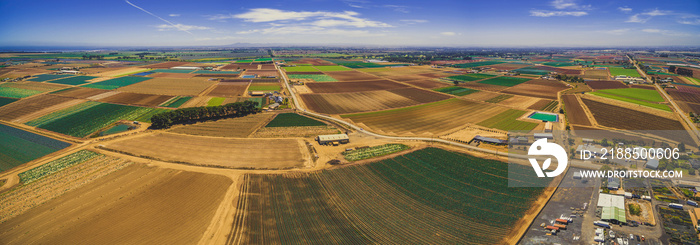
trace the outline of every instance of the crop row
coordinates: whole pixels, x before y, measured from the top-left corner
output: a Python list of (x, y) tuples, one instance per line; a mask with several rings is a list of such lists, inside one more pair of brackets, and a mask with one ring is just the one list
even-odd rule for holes
[(59, 119), (65, 116), (81, 111), (100, 104), (99, 102), (88, 101), (68, 108), (51, 113), (26, 123), (25, 124), (29, 126), (33, 126), (37, 127), (51, 122)]
[(525, 111), (523, 111), (512, 109), (508, 110), (479, 123), (478, 125), (486, 127), (499, 129), (508, 131), (511, 130), (532, 130), (539, 124), (528, 122), (521, 121), (515, 120), (525, 114)]
[(104, 103), (100, 104), (62, 117), (47, 123), (43, 124), (37, 127), (44, 129), (76, 137), (84, 137), (119, 120), (134, 120), (151, 111), (151, 108), (128, 106)]
[(349, 161), (356, 161), (386, 155), (409, 149), (409, 147), (405, 145), (401, 144), (386, 144), (384, 145), (374, 146), (372, 147), (359, 149), (343, 152), (345, 159)]
[(62, 170), (66, 168), (74, 165), (102, 155), (101, 154), (86, 150), (82, 150), (77, 152), (63, 157), (47, 163), (40, 166), (21, 173), (19, 175), (21, 183), (26, 184), (33, 182), (43, 177), (54, 173)]

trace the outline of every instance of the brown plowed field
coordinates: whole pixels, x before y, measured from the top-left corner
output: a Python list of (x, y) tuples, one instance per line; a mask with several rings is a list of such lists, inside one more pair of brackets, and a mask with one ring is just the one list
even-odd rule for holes
[(166, 133), (152, 135), (148, 135), (107, 143), (105, 147), (125, 153), (168, 161), (189, 164), (228, 168), (249, 168), (282, 169), (304, 166), (305, 158), (301, 150), (308, 152), (298, 139), (237, 139), (216, 137), (196, 136)]
[(102, 102), (121, 104), (136, 105), (151, 107), (157, 106), (174, 97), (171, 96), (146, 94), (135, 93), (124, 92), (99, 100)]
[(400, 76), (382, 76), (382, 78), (390, 79), (393, 80), (401, 82), (411, 81), (420, 80), (429, 80), (425, 78), (420, 76), (414, 75), (402, 75)]
[(496, 97), (502, 94), (500, 94), (492, 92), (484, 91), (480, 91), (473, 93), (463, 96), (461, 96), (461, 98), (479, 101), (485, 101)]
[(419, 104), (418, 102), (397, 94), (387, 91), (365, 91), (367, 92), (343, 93), (319, 94), (301, 94), (302, 99), (309, 109), (317, 112), (329, 114), (341, 114), (361, 112), (381, 110), (393, 108), (409, 106)]
[(575, 135), (582, 138), (599, 139), (623, 139), (635, 141), (642, 141), (649, 145), (655, 144), (655, 141), (650, 139), (621, 133), (616, 130), (610, 130), (600, 129), (591, 127), (576, 125), (572, 125)]
[(650, 130), (649, 133), (662, 137), (676, 141), (681, 141), (691, 145), (695, 145), (683, 126), (679, 121), (670, 119), (655, 115), (600, 102), (582, 98), (583, 102), (589, 108), (599, 125), (615, 128), (629, 130)]
[(42, 110), (48, 108), (66, 103), (75, 100), (72, 98), (68, 98), (59, 96), (49, 95), (41, 95), (19, 100), (10, 104), (0, 107), (0, 120), (12, 121), (37, 112)]
[(8, 83), (4, 83), (3, 86), (8, 87), (24, 89), (36, 90), (38, 91), (45, 92), (57, 90), (69, 87), (68, 85), (57, 84), (51, 83), (45, 83), (35, 82), (27, 81), (29, 82)]
[(700, 114), (700, 104), (691, 103), (687, 102), (679, 101), (675, 101), (684, 112), (692, 112), (696, 114)]
[(470, 123), (476, 123), (507, 110), (507, 108), (490, 104), (485, 104), (457, 99), (452, 99), (444, 101), (394, 110), (348, 115), (342, 116), (356, 123), (364, 125), (375, 130), (381, 131), (387, 134), (400, 135), (439, 135), (466, 126)]
[[(279, 79), (271, 78), (262, 78), (258, 79), (250, 79), (248, 80), (252, 83), (274, 83), (279, 84), (280, 82), (280, 80)], [(243, 80), (241, 79), (233, 79), (236, 80)], [(228, 81), (227, 79), (226, 81)]]
[(522, 96), (515, 95), (515, 96), (506, 99), (500, 102), (498, 102), (498, 104), (503, 106), (507, 106), (519, 109), (526, 109), (536, 103), (540, 101), (541, 101), (541, 99), (532, 97)]
[(243, 75), (256, 75), (259, 77), (275, 77), (279, 76), (277, 70), (246, 70)]
[(258, 113), (253, 115), (249, 115), (244, 117), (224, 119), (213, 121), (175, 127), (169, 130), (169, 132), (193, 135), (223, 137), (227, 137), (242, 138), (247, 137), (257, 129), (267, 124), (275, 114), (273, 113)]
[(119, 88), (117, 90), (125, 92), (156, 94), (176, 96), (195, 96), (216, 83), (215, 81), (207, 81), (203, 79), (185, 79), (163, 78), (154, 78), (149, 80), (131, 85)]
[(585, 81), (586, 84), (591, 88), (595, 90), (608, 89), (627, 88), (629, 87), (621, 82), (615, 81)]
[(227, 83), (220, 83), (216, 85), (214, 89), (207, 93), (208, 96), (221, 97), (230, 97), (243, 96), (249, 83), (226, 82)]
[(324, 73), (328, 75), (339, 81), (353, 81), (370, 80), (374, 80), (379, 78), (379, 77), (361, 72), (355, 71), (334, 71), (332, 72), (326, 72)]
[(421, 103), (428, 103), (448, 99), (452, 97), (448, 95), (443, 93), (441, 93), (413, 88), (404, 88), (400, 89), (389, 90), (391, 92), (418, 102)]
[(629, 86), (632, 88), (637, 88), (651, 90), (655, 90), (655, 87), (652, 85), (641, 85), (633, 84)]
[(159, 68), (157, 69), (164, 68), (169, 68), (174, 67), (181, 66), (191, 63), (189, 62), (164, 62), (162, 63), (154, 64), (143, 66), (141, 67), (148, 68)]
[(320, 59), (314, 58), (312, 59), (308, 58), (304, 58), (306, 59), (302, 59), (290, 62), (290, 63), (295, 64), (310, 64), (316, 66), (316, 65), (320, 66), (329, 65), (335, 65), (334, 63)]
[(83, 87), (73, 87), (75, 88), (71, 88), (54, 93), (52, 94), (54, 95), (65, 96), (63, 97), (79, 98), (83, 99), (104, 93), (111, 91), (109, 90), (97, 89), (93, 88)]
[(180, 73), (153, 73), (155, 74), (148, 75), (148, 77), (159, 78), (171, 78), (186, 79), (191, 78), (196, 76), (196, 74)]
[(178, 170), (150, 167), (140, 164), (132, 164), (124, 169), (114, 172), (47, 202), (1, 224), (0, 240), (10, 244), (53, 244), (57, 243), (74, 244), (100, 244), (109, 241), (127, 244), (195, 244), (202, 238), (232, 182), (230, 178), (217, 175), (188, 172)]
[(584, 70), (583, 74), (584, 72), (583, 78), (586, 79), (595, 79), (604, 80), (608, 79), (608, 75), (609, 75), (607, 70)]
[(535, 79), (512, 87), (502, 91), (501, 92), (505, 93), (535, 97), (556, 100), (558, 92), (568, 89), (569, 87), (557, 81), (549, 80)]
[(541, 110), (553, 100), (541, 99), (540, 100), (533, 104), (528, 107), (527, 109), (537, 110)]
[(697, 94), (685, 92), (674, 90), (667, 90), (667, 92), (674, 100), (678, 100), (688, 102), (696, 103), (700, 103), (700, 94)]
[(256, 64), (236, 63), (232, 63), (232, 64), (227, 65), (220, 68), (222, 70), (234, 70), (243, 69), (252, 70), (256, 70), (258, 69), (258, 65)]
[(443, 73), (419, 73), (418, 76), (421, 76), (427, 78), (440, 78), (444, 77), (451, 76), (451, 74)]
[(587, 126), (591, 126), (592, 124), (586, 115), (585, 111), (581, 104), (577, 99), (575, 95), (562, 95), (562, 100), (564, 104), (565, 108), (566, 116), (570, 124), (575, 124)]
[(412, 80), (410, 81), (402, 81), (405, 83), (409, 84), (423, 88), (431, 89), (436, 88), (450, 86), (449, 84), (435, 81), (431, 80)]
[(461, 83), (457, 86), (464, 87), (478, 90), (487, 91), (498, 92), (508, 88), (508, 87), (487, 84), (474, 82), (468, 82), (466, 83)]
[(380, 80), (349, 82), (319, 83), (310, 83), (306, 84), (313, 92), (318, 93), (331, 93), (358, 92), (378, 90), (385, 90), (408, 87), (405, 85), (401, 84), (388, 80), (382, 79)]

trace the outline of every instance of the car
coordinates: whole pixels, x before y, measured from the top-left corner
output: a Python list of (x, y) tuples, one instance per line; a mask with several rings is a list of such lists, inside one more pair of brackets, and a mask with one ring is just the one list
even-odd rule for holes
[(641, 237), (641, 241), (645, 241), (645, 237), (643, 234)]
[(634, 240), (634, 235), (632, 234), (630, 234), (630, 240)]
[(636, 235), (636, 239), (637, 241), (641, 241), (640, 238), (640, 236), (638, 235)]

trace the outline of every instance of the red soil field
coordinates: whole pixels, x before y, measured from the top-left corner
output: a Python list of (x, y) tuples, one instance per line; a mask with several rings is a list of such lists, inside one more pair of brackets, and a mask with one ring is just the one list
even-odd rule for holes
[(190, 63), (191, 62), (163, 62), (165, 63), (161, 63), (143, 66), (145, 68), (168, 68), (186, 65)]
[(381, 79), (368, 81), (348, 82), (320, 83), (308, 83), (307, 85), (313, 92), (318, 93), (334, 93), (353, 92), (357, 92), (379, 90), (386, 90), (407, 87), (406, 85), (400, 84), (389, 80)]
[(241, 83), (228, 82), (224, 83), (220, 83), (212, 90), (206, 96), (223, 97), (232, 97), (243, 96), (249, 83)]
[(386, 91), (371, 91), (348, 93), (314, 94), (301, 94), (302, 99), (309, 109), (317, 112), (329, 114), (342, 114), (381, 110), (416, 105), (420, 103), (411, 99)]
[(333, 72), (326, 72), (324, 73), (328, 75), (339, 81), (354, 81), (367, 80), (378, 79), (379, 77), (372, 75), (356, 71), (335, 71)]
[(591, 126), (592, 124), (586, 115), (585, 111), (581, 104), (578, 100), (575, 95), (562, 95), (562, 100), (564, 104), (567, 118), (570, 124), (575, 124), (580, 125)]
[(676, 100), (684, 101), (689, 102), (696, 103), (700, 103), (700, 95), (687, 92), (684, 92), (676, 90), (667, 90), (667, 93)]
[(73, 87), (75, 88), (71, 88), (54, 93), (52, 94), (54, 95), (63, 96), (73, 98), (79, 98), (83, 99), (107, 92), (110, 92), (110, 90), (97, 89), (93, 88), (81, 87)]
[(591, 88), (595, 90), (607, 89), (628, 88), (628, 86), (618, 81), (585, 81), (586, 84)]
[(410, 81), (402, 81), (405, 83), (417, 86), (423, 88), (431, 89), (436, 88), (448, 86), (450, 86), (449, 84), (435, 81), (431, 80), (414, 80)]
[(99, 101), (104, 102), (120, 104), (136, 105), (154, 107), (152, 106), (157, 106), (172, 98), (174, 96), (160, 95), (142, 94), (136, 93), (122, 92), (102, 99)]
[(570, 88), (560, 82), (551, 80), (536, 79), (514, 86), (502, 91), (504, 93), (542, 98), (554, 100), (558, 99), (557, 98), (557, 92)]

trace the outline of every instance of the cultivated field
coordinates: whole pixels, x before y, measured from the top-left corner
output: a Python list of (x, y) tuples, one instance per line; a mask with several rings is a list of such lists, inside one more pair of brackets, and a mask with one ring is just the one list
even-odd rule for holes
[(512, 87), (500, 92), (506, 93), (526, 96), (542, 98), (546, 99), (557, 100), (557, 92), (565, 90), (569, 88), (569, 87), (557, 81), (534, 79), (526, 82)]
[(264, 127), (260, 128), (248, 137), (255, 138), (280, 138), (303, 137), (314, 137), (319, 135), (336, 134), (341, 133), (341, 131), (331, 126), (296, 126), (292, 127)]
[(152, 68), (156, 69), (160, 68), (164, 68), (166, 69), (179, 66), (184, 66), (188, 64), (190, 64), (190, 62), (161, 62), (163, 63), (159, 63), (143, 66), (141, 67), (148, 68)]
[(628, 86), (618, 81), (585, 81), (586, 84), (591, 88), (595, 90), (604, 89), (629, 88), (628, 87)]
[[(83, 166), (79, 165), (46, 178), (56, 182), (40, 181), (22, 187), (17, 197), (26, 199), (17, 201), (17, 205), (34, 201), (30, 197), (40, 197), (58, 192), (63, 194), (21, 214), (0, 224), (0, 240), (16, 244), (51, 243), (59, 241), (71, 244), (90, 243), (95, 244), (107, 241), (118, 241), (131, 244), (142, 243), (165, 243), (169, 244), (184, 243), (197, 243), (205, 232), (232, 182), (229, 178), (222, 176), (151, 167), (140, 164), (132, 164), (128, 166), (118, 160), (103, 160)], [(66, 192), (65, 188), (73, 189)], [(39, 189), (38, 195), (35, 189)]]
[(593, 79), (604, 80), (608, 79), (608, 75), (609, 75), (607, 70), (584, 70), (583, 73), (583, 78), (586, 79)]
[(148, 135), (104, 144), (106, 148), (134, 155), (180, 163), (228, 168), (284, 169), (303, 166), (305, 161), (302, 151), (307, 151), (300, 141), (292, 139), (232, 139), (216, 137), (194, 136), (165, 133)]
[(325, 72), (325, 74), (330, 76), (336, 80), (345, 82), (346, 81), (354, 81), (371, 80), (375, 80), (379, 78), (379, 77), (361, 72), (357, 71), (334, 71), (330, 72)]
[(22, 121), (31, 120), (27, 118), (32, 118), (38, 116), (42, 111), (47, 113), (51, 111), (45, 109), (52, 108), (60, 108), (64, 105), (70, 104), (75, 99), (49, 95), (42, 95), (34, 97), (20, 100), (2, 107), (0, 107), (0, 120), (11, 121)]
[(483, 126), (485, 127), (498, 129), (506, 131), (515, 130), (531, 130), (535, 128), (538, 124), (536, 123), (520, 121), (516, 119), (524, 115), (526, 111), (517, 110), (513, 109), (508, 109), (508, 110), (493, 116), (489, 118), (478, 123), (477, 125)]
[(172, 98), (172, 96), (158, 95), (147, 94), (133, 93), (124, 92), (111, 96), (110, 96), (100, 100), (102, 102), (120, 104), (135, 105), (153, 107), (157, 106), (167, 101)]
[(339, 93), (358, 92), (378, 90), (385, 90), (401, 88), (408, 87), (405, 85), (401, 84), (388, 80), (383, 79), (379, 80), (364, 81), (352, 82), (347, 82), (325, 83), (310, 83), (306, 84), (313, 92), (318, 93)]
[[(149, 108), (121, 105), (105, 103), (101, 103), (85, 108), (75, 109), (75, 107), (64, 109), (66, 111), (58, 111), (53, 114), (46, 115), (45, 117), (51, 117), (50, 121), (43, 118), (36, 119), (42, 121), (35, 127), (80, 138), (85, 137), (107, 126), (120, 120), (134, 120), (154, 109)], [(94, 102), (85, 102), (89, 104)]]
[(352, 93), (314, 94), (300, 94), (306, 105), (312, 110), (323, 113), (332, 114), (340, 114), (380, 110), (402, 107), (437, 101), (449, 98), (448, 96), (413, 88), (400, 89), (384, 91), (371, 91)]
[(588, 126), (592, 125), (583, 108), (581, 104), (575, 95), (562, 95), (562, 101), (565, 107), (566, 116), (570, 124), (574, 124)]
[(0, 124), (0, 150), (0, 172), (4, 171), (54, 152), (70, 146), (70, 144), (65, 142), (42, 136), (26, 131), (12, 127)]
[(269, 122), (275, 114), (269, 113), (256, 113), (258, 114), (249, 115), (244, 117), (225, 119), (221, 119), (216, 121), (204, 122), (191, 125), (187, 125), (175, 127), (169, 130), (169, 132), (193, 135), (223, 137), (233, 137), (240, 138), (247, 137), (257, 129), (263, 126)]
[(475, 123), (506, 110), (507, 109), (502, 107), (456, 99), (451, 99), (442, 101), (411, 107), (375, 112), (344, 115), (341, 117), (349, 119), (355, 123), (389, 134), (400, 135), (438, 135), (465, 126), (469, 123)]
[(124, 77), (116, 78), (99, 82), (83, 85), (82, 87), (94, 88), (99, 89), (106, 89), (111, 90), (138, 83), (152, 79), (147, 77), (138, 77), (128, 76)]
[(501, 76), (480, 81), (477, 83), (495, 85), (501, 86), (512, 87), (519, 84), (532, 80), (528, 78), (513, 77)]
[(441, 87), (449, 86), (449, 84), (429, 79), (419, 79), (421, 80), (416, 80), (402, 81), (402, 82), (416, 86), (423, 88), (431, 89)]
[(624, 75), (631, 77), (641, 77), (641, 76), (637, 71), (636, 69), (627, 69), (620, 67), (608, 67), (608, 68), (610, 72), (611, 76), (615, 76)]
[(249, 83), (245, 82), (224, 82), (216, 85), (212, 90), (207, 93), (207, 96), (224, 97), (236, 97), (245, 95), (245, 92), (247, 88)]
[(72, 87), (74, 88), (70, 88), (57, 91), (51, 93), (51, 94), (56, 95), (73, 98), (85, 99), (94, 96), (104, 93), (109, 92), (109, 90), (98, 89), (82, 87)]
[(154, 78), (153, 79), (128, 86), (119, 88), (119, 91), (138, 93), (142, 93), (177, 96), (195, 96), (216, 83), (215, 81), (207, 81), (203, 79), (178, 79)]
[(369, 164), (309, 173), (292, 173), (280, 175), (247, 175), (242, 185), (233, 228), (229, 238), (230, 244), (283, 243), (315, 243), (321, 240), (344, 244), (430, 244), (504, 244), (521, 221), (521, 217), (529, 211), (542, 192), (543, 188), (508, 188), (506, 178), (508, 165), (502, 162), (482, 159), (434, 148), (427, 148), (400, 156)]

